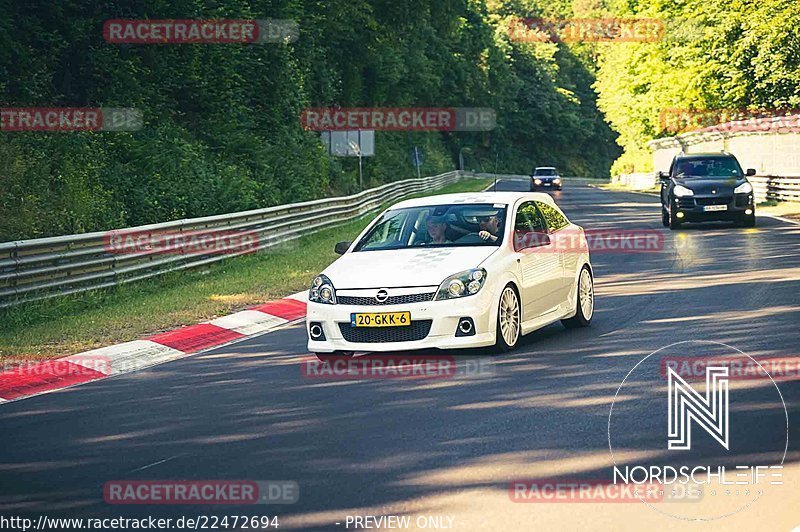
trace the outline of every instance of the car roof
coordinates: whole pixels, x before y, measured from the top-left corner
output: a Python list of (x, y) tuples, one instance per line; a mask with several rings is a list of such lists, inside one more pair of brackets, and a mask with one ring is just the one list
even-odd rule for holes
[(535, 170), (542, 169), (555, 169), (555, 167), (551, 166), (541, 166), (539, 167), (535, 167)]
[(464, 193), (444, 194), (411, 199), (402, 201), (395, 204), (390, 208), (402, 208), (449, 204), (453, 203), (460, 204), (483, 204), (488, 203), (493, 204), (497, 203), (501, 204), (512, 205), (518, 200), (523, 199), (533, 200), (544, 202), (555, 206), (555, 203), (551, 196), (545, 193), (527, 192), (475, 192), (471, 193)]
[(681, 154), (677, 155), (675, 159), (685, 159), (708, 158), (734, 158), (733, 154), (721, 152), (710, 152), (708, 153), (701, 153)]

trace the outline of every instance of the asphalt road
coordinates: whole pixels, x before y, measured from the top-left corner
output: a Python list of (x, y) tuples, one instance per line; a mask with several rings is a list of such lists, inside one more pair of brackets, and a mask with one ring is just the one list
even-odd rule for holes
[[(681, 340), (721, 341), (752, 356), (797, 357), (800, 304), (800, 226), (762, 217), (754, 230), (716, 223), (672, 232), (661, 227), (657, 198), (569, 184), (554, 196), (570, 219), (588, 229), (656, 231), (664, 238), (664, 249), (649, 253), (593, 253), (597, 298), (593, 326), (571, 331), (556, 323), (528, 336), (512, 354), (487, 358), (488, 352), (462, 353), (464, 360), (488, 360), (494, 375), (435, 380), (404, 379), (337, 381), (307, 379), (300, 374), (301, 362), (308, 358), (302, 325), (139, 372), (0, 406), (0, 511), (2, 515), (97, 517), (129, 516), (278, 515), (284, 528), (342, 529), (347, 515), (411, 514), (453, 517), (454, 530), (680, 528), (684, 523), (641, 504), (516, 504), (508, 498), (508, 481), (517, 477), (610, 479), (608, 416), (617, 389), (636, 363), (653, 351)], [(300, 485), (300, 500), (292, 505), (220, 506), (126, 506), (105, 504), (101, 490), (106, 481), (122, 479), (215, 479), (294, 480)], [(796, 501), (800, 493), (798, 379), (778, 382), (789, 416), (789, 442), (785, 462), (785, 485), (764, 495), (750, 507), (707, 528), (788, 530), (800, 524)], [(773, 463), (780, 461), (786, 442), (784, 411), (775, 405), (775, 386), (756, 382), (744, 387), (735, 401), (741, 422), (731, 429), (742, 457)], [(617, 462), (655, 456), (663, 446), (661, 431), (653, 430), (647, 410), (665, 404), (655, 383), (631, 378), (619, 393)], [(701, 459), (711, 457), (719, 448), (697, 431)], [(512, 189), (526, 184), (503, 181), (497, 189)], [(732, 503), (707, 501), (709, 508)]]

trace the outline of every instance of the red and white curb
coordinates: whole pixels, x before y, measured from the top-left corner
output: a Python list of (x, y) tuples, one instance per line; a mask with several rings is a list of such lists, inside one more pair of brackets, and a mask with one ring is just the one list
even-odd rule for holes
[(58, 359), (20, 365), (0, 373), (0, 403), (16, 400), (138, 370), (266, 333), (306, 316), (306, 291), (206, 322), (154, 335), (146, 338), (88, 351)]

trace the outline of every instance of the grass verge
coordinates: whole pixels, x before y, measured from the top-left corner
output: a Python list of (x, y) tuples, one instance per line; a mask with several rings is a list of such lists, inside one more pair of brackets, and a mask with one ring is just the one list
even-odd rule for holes
[(598, 189), (599, 188), (605, 190), (623, 192), (634, 192), (653, 193), (658, 194), (660, 191), (660, 187), (655, 186), (651, 188), (642, 190), (640, 189), (635, 189), (628, 186), (617, 183), (605, 183), (596, 185)]
[[(140, 338), (146, 335), (226, 315), (244, 308), (306, 289), (313, 277), (337, 258), (333, 250), (335, 242), (352, 239), (375, 215), (369, 214), (345, 224), (304, 237), (264, 253), (234, 258), (201, 270), (176, 272), (146, 281), (103, 290), (27, 304), (0, 312), (0, 357), (27, 358), (53, 358)], [(431, 194), (477, 191), (484, 189), (491, 181), (486, 179), (463, 180)]]

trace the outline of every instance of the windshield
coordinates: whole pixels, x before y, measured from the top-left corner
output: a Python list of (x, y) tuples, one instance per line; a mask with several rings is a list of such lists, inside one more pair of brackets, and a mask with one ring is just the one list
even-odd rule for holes
[(534, 175), (539, 176), (553, 176), (557, 175), (555, 169), (553, 168), (537, 168), (535, 171)]
[(396, 209), (387, 211), (357, 244), (353, 251), (364, 251), (415, 248), (477, 246), (499, 246), (502, 242), (503, 229), (506, 216), (506, 206), (501, 204), (450, 204)]
[(677, 164), (675, 177), (727, 177), (742, 177), (742, 171), (737, 162), (733, 158), (725, 157), (718, 157), (714, 158), (690, 159), (682, 159)]

